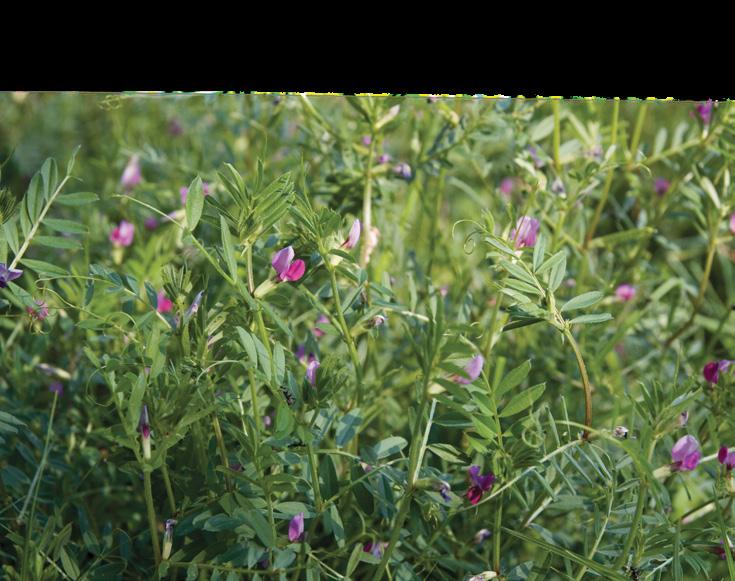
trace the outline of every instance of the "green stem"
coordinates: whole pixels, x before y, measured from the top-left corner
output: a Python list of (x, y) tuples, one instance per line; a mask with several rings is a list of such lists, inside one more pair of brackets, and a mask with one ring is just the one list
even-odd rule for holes
[(175, 498), (170, 477), (165, 458), (161, 466), (162, 470), (162, 473), (169, 503), (169, 507), (172, 515), (176, 515), (176, 507)]
[(342, 333), (344, 340), (348, 347), (352, 363), (355, 370), (356, 382), (356, 405), (359, 406), (362, 400), (362, 371), (355, 343), (348, 326), (344, 317), (339, 291), (337, 285), (335, 269), (329, 264), (327, 258), (324, 261), (329, 273), (331, 287), (337, 313), (337, 317)]
[(315, 453), (311, 442), (307, 442), (306, 446), (308, 455), (313, 489), (314, 493), (315, 503), (317, 512), (321, 513), (323, 509), (323, 502), (319, 482), (318, 467)]
[[(593, 218), (587, 233), (583, 248), (587, 249), (594, 235), (595, 231), (608, 198), (615, 169), (611, 168), (608, 172), (601, 196), (596, 208)], [(620, 100), (616, 99), (613, 105), (613, 114), (611, 132), (611, 147), (615, 146), (617, 142), (617, 138), (619, 114)]]
[(366, 268), (368, 261), (368, 257), (369, 239), (371, 238), (372, 218), (372, 175), (376, 140), (374, 133), (371, 127), (371, 139), (365, 176), (365, 183), (363, 195), (363, 217), (362, 230), (363, 232), (361, 250), (360, 264), (362, 268)]
[[(225, 469), (229, 469), (229, 463), (220, 423), (216, 413), (212, 413), (212, 422), (215, 435), (217, 442), (218, 448), (222, 463)], [(227, 491), (232, 493), (232, 482), (226, 471), (224, 477)]]
[[(569, 328), (565, 326), (563, 333), (569, 342), (575, 356), (581, 376), (583, 386), (585, 402), (585, 418), (584, 425), (588, 427), (592, 427), (592, 398), (591, 387), (586, 367), (580, 349)], [(583, 439), (587, 439), (589, 435), (589, 431), (585, 429)]]
[(388, 563), (395, 548), (399, 541), (402, 527), (409, 510), (411, 501), (414, 491), (415, 482), (418, 475), (419, 461), (422, 447), (422, 437), (421, 424), (428, 402), (428, 387), (431, 374), (429, 369), (425, 374), (422, 395), (422, 400), (415, 421), (409, 456), (409, 464), (407, 474), (407, 483), (406, 490), (400, 501), (400, 506), (393, 526), (394, 526), (389, 543), (384, 552), (379, 565), (373, 577), (373, 581), (380, 581), (385, 573)]
[(157, 527), (157, 519), (153, 502), (150, 466), (145, 464), (144, 469), (144, 488), (146, 505), (152, 548), (156, 566), (161, 562), (161, 554), (159, 542), (159, 535)]
[(629, 150), (629, 158), (628, 169), (630, 169), (635, 161), (636, 157), (636, 153), (639, 145), (642, 129), (645, 119), (648, 107), (647, 108), (648, 102), (646, 101), (640, 105), (639, 109)]
[(493, 536), (493, 569), (496, 573), (500, 573), (501, 534), (503, 503), (503, 495), (500, 495), (497, 502), (497, 508), (495, 512), (495, 516)]
[(36, 502), (41, 483), (43, 472), (47, 461), (49, 450), (54, 418), (58, 400), (58, 393), (54, 391), (54, 396), (48, 425), (46, 435), (42, 457), (33, 480), (29, 489), (28, 495), (17, 521), (21, 522), (29, 499), (32, 497), (29, 518), (26, 527), (26, 534), (23, 552), (21, 571), (21, 577), (22, 581), (28, 580), (28, 558), (30, 554), (30, 545), (32, 532), (34, 523)]
[(553, 138), (553, 145), (554, 165), (556, 173), (559, 177), (561, 174), (560, 147), (560, 100), (554, 99), (552, 101), (553, 119), (554, 123)]

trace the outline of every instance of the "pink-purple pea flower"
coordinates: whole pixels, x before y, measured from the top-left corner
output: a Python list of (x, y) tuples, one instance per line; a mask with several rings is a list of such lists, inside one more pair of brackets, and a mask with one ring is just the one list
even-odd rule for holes
[(491, 531), (486, 528), (481, 529), (475, 534), (474, 539), (475, 544), (478, 545), (482, 544), (486, 540), (492, 536)]
[(141, 170), (138, 155), (133, 155), (128, 162), (121, 177), (121, 184), (126, 191), (132, 190), (135, 186), (139, 184), (142, 178)]
[(347, 238), (341, 246), (346, 249), (349, 250), (355, 247), (360, 239), (361, 229), (361, 223), (359, 219), (356, 219), (353, 223), (351, 227)]
[(735, 450), (729, 451), (726, 446), (722, 446), (718, 452), (718, 459), (719, 463), (724, 465), (728, 471), (732, 470), (735, 466)]
[(167, 313), (171, 311), (173, 307), (173, 302), (166, 296), (164, 291), (160, 290), (157, 295), (157, 311), (160, 313)]
[(27, 312), (31, 318), (39, 321), (43, 321), (47, 317), (49, 313), (48, 306), (45, 301), (41, 299), (37, 299), (34, 301), (37, 307), (27, 307)]
[(315, 337), (319, 338), (325, 335), (325, 332), (317, 325), (324, 323), (329, 324), (329, 319), (325, 314), (320, 314), (316, 320), (316, 324), (312, 332)]
[(127, 247), (131, 245), (133, 241), (135, 230), (135, 225), (123, 219), (116, 228), (113, 229), (109, 236), (109, 239), (115, 247)]
[(147, 230), (153, 230), (157, 228), (158, 226), (158, 219), (152, 216), (150, 216), (144, 220), (144, 225)]
[(634, 299), (638, 290), (632, 285), (625, 283), (627, 284), (622, 284), (617, 287), (615, 293), (617, 299), (622, 302), (628, 302)]
[(406, 162), (402, 162), (395, 165), (393, 169), (394, 174), (402, 179), (406, 180), (410, 180), (412, 176), (412, 171), (410, 166)]
[(674, 469), (681, 471), (690, 471), (696, 468), (701, 458), (701, 453), (699, 443), (696, 438), (690, 435), (685, 435), (677, 441), (672, 449), (671, 455)]
[(304, 261), (300, 259), (294, 260), (294, 252), (293, 247), (289, 246), (275, 253), (272, 259), (272, 265), (277, 274), (277, 278), (281, 281), (289, 281), (293, 282), (299, 280), (303, 275), (305, 271), (305, 265)]
[(654, 182), (654, 190), (657, 195), (661, 196), (665, 195), (668, 191), (670, 187), (670, 181), (662, 177), (658, 177)]
[(60, 381), (55, 381), (50, 384), (49, 389), (50, 392), (55, 393), (58, 397), (62, 397), (63, 395), (63, 385)]
[(0, 288), (6, 288), (8, 283), (18, 278), (22, 275), (23, 270), (8, 268), (4, 263), (0, 263)]
[(507, 196), (511, 194), (514, 186), (514, 182), (513, 178), (509, 177), (505, 177), (501, 182), (499, 188), (500, 192), (504, 195)]
[(510, 239), (513, 240), (516, 248), (532, 247), (535, 245), (540, 225), (539, 221), (529, 216), (523, 216), (517, 220), (516, 228), (512, 229), (510, 235)]
[[(188, 187), (184, 186), (180, 188), (180, 196), (182, 205), (186, 204), (188, 193)], [(205, 197), (210, 195), (211, 191), (210, 188), (210, 184), (207, 182), (202, 182), (202, 190)]]
[(472, 505), (477, 505), (484, 493), (491, 489), (496, 479), (495, 475), (491, 471), (484, 475), (480, 475), (480, 467), (476, 465), (472, 465), (468, 470), (468, 474), (473, 485), (467, 490), (466, 496)]
[(306, 377), (309, 382), (312, 386), (316, 386), (316, 376), (317, 370), (320, 366), (320, 363), (313, 354), (310, 354), (308, 360), (306, 371)]
[(484, 358), (482, 355), (478, 354), (470, 360), (464, 368), (464, 372), (469, 377), (462, 377), (458, 375), (453, 375), (453, 380), (457, 383), (468, 385), (475, 381), (481, 374), (484, 364)]
[(364, 135), (361, 139), (361, 141), (364, 146), (368, 146), (371, 145), (372, 141), (372, 137), (369, 135)]
[(389, 543), (387, 542), (378, 542), (374, 543), (372, 542), (368, 542), (363, 545), (363, 552), (369, 553), (377, 559), (381, 559), (384, 551), (387, 547)]
[(729, 360), (712, 361), (706, 364), (703, 369), (703, 375), (705, 380), (710, 383), (716, 384), (719, 380), (719, 372), (727, 370), (732, 362)]
[(188, 320), (189, 318), (197, 313), (201, 303), (203, 297), (204, 291), (199, 291), (199, 293), (195, 296), (194, 300), (191, 304), (187, 310), (184, 317)]
[(304, 532), (304, 518), (305, 514), (302, 512), (294, 516), (290, 521), (288, 531), (288, 535), (290, 542), (296, 542), (302, 540)]
[(151, 443), (150, 439), (151, 433), (151, 429), (147, 407), (148, 406), (144, 404), (141, 409), (139, 420), (139, 430), (141, 434), (144, 460), (150, 460), (151, 456)]
[(704, 103), (700, 103), (695, 106), (698, 115), (705, 125), (710, 123), (712, 116), (713, 103), (712, 99), (710, 99)]
[(383, 165), (389, 162), (391, 159), (390, 155), (385, 153), (378, 156), (377, 160), (377, 164), (379, 165)]

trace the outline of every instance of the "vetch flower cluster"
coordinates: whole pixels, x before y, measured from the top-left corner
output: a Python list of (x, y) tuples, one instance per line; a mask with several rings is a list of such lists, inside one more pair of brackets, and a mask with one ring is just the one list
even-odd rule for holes
[(517, 220), (516, 228), (512, 229), (510, 234), (510, 238), (514, 243), (516, 248), (533, 247), (536, 243), (540, 225), (539, 221), (534, 218), (527, 216), (523, 216)]
[(671, 455), (673, 464), (672, 469), (680, 471), (691, 471), (695, 469), (699, 463), (701, 456), (700, 445), (696, 438), (690, 435), (685, 435), (677, 441), (672, 449)]
[(22, 275), (23, 271), (22, 270), (9, 268), (4, 264), (0, 262), (0, 288), (6, 288), (8, 283), (18, 278)]
[(484, 475), (480, 475), (480, 467), (476, 465), (472, 465), (468, 470), (468, 474), (473, 485), (467, 490), (466, 496), (472, 505), (476, 505), (480, 500), (485, 492), (489, 491), (492, 487), (496, 479), (495, 475), (491, 471)]

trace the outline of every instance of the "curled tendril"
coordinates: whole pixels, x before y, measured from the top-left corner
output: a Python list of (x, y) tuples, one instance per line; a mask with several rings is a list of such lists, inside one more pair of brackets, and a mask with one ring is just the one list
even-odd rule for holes
[[(538, 433), (538, 431), (531, 426), (528, 426), (522, 431), (521, 436), (523, 442), (527, 445), (532, 448), (538, 448), (542, 446), (544, 442), (543, 436)], [(527, 435), (532, 435), (536, 442), (535, 444), (527, 438)]]

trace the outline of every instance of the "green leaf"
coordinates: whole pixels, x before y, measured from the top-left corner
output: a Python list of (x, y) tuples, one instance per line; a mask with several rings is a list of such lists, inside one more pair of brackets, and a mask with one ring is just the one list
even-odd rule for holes
[(350, 442), (357, 432), (357, 428), (362, 424), (362, 411), (358, 408), (354, 408), (339, 421), (336, 430), (335, 444), (340, 448), (344, 447), (349, 442)]
[(593, 314), (583, 315), (575, 318), (568, 322), (571, 324), (591, 324), (604, 322), (612, 319), (614, 317), (609, 313), (602, 313), (600, 314)]
[(43, 223), (46, 226), (56, 231), (77, 234), (86, 234), (88, 231), (87, 227), (82, 224), (70, 220), (60, 219), (46, 218)]
[(245, 349), (247, 353), (249, 358), (257, 368), (258, 362), (258, 358), (256, 346), (252, 336), (246, 331), (241, 327), (237, 327), (236, 330), (239, 336), (241, 343)]
[(561, 312), (565, 312), (577, 309), (588, 307), (597, 303), (604, 297), (603, 293), (598, 291), (593, 291), (584, 293), (567, 301), (561, 308)]
[(99, 200), (99, 196), (97, 194), (90, 192), (74, 192), (76, 193), (65, 194), (57, 196), (55, 203), (67, 206), (79, 206), (93, 203)]
[(377, 459), (381, 459), (383, 458), (399, 452), (409, 444), (403, 437), (393, 436), (383, 440), (375, 445), (373, 448), (373, 452)]
[(189, 231), (193, 232), (198, 224), (202, 214), (204, 203), (204, 196), (201, 178), (198, 175), (191, 183), (189, 187), (185, 206), (187, 222)]
[(220, 222), (222, 246), (223, 254), (231, 276), (233, 280), (237, 280), (237, 264), (236, 257), (230, 234), (229, 228), (225, 219), (224, 216), (220, 215)]
[(552, 267), (549, 277), (549, 289), (553, 292), (557, 290), (560, 285), (566, 273), (566, 257), (567, 256), (563, 255), (560, 261)]
[(141, 372), (138, 376), (137, 380), (132, 390), (128, 406), (128, 424), (129, 432), (135, 432), (140, 419), (143, 397), (145, 393), (146, 383), (146, 376), (144, 372)]
[(545, 383), (541, 383), (529, 388), (514, 396), (498, 415), (501, 417), (508, 417), (516, 414), (531, 406), (543, 393), (545, 389)]
[(562, 250), (554, 254), (541, 265), (536, 271), (537, 274), (541, 274), (557, 265), (561, 261), (566, 258), (566, 253)]
[(268, 522), (258, 510), (253, 509), (246, 512), (245, 514), (247, 524), (252, 527), (258, 537), (266, 548), (275, 548), (275, 540), (272, 535), (272, 531)]
[(519, 385), (528, 375), (531, 368), (531, 363), (529, 359), (505, 375), (496, 389), (495, 394), (496, 398), (500, 398), (504, 394)]
[(533, 268), (534, 272), (538, 272), (539, 268), (542, 264), (544, 259), (546, 246), (546, 237), (542, 233), (538, 238), (537, 242), (534, 248), (533, 257)]
[(40, 260), (24, 259), (20, 261), (23, 265), (27, 266), (40, 274), (62, 276), (68, 275), (67, 271), (55, 265)]
[(53, 236), (36, 236), (33, 240), (39, 244), (50, 248), (67, 249), (81, 249), (82, 247), (80, 242), (76, 239)]
[(75, 561), (71, 559), (65, 548), (62, 547), (59, 551), (61, 562), (63, 568), (65, 573), (72, 579), (77, 579), (80, 574), (80, 570), (78, 566)]

